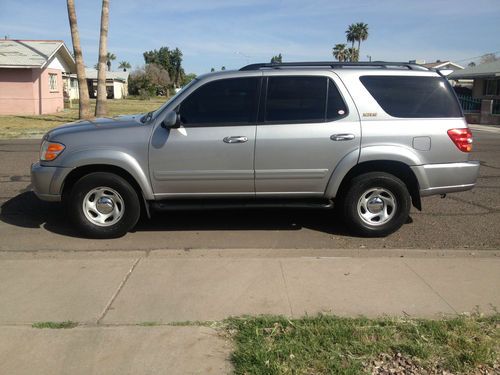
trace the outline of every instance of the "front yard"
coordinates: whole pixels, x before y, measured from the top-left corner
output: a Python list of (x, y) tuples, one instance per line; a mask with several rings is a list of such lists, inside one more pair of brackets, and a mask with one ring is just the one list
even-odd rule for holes
[[(16, 116), (8, 115), (0, 115), (0, 138), (24, 138), (39, 137), (49, 130), (61, 124), (78, 120), (78, 107), (76, 104), (74, 108), (68, 109), (58, 113), (46, 115), (20, 115)], [(146, 112), (156, 109), (162, 105), (167, 99), (163, 97), (160, 97), (149, 100), (127, 99), (115, 100), (108, 100), (108, 117), (124, 114), (132, 114)], [(95, 104), (95, 100), (91, 100), (92, 113), (94, 112)]]

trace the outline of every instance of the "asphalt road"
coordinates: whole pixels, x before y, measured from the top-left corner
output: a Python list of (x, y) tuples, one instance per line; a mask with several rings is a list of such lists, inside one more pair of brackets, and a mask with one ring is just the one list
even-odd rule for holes
[(119, 239), (111, 240), (91, 240), (80, 238), (69, 224), (61, 204), (41, 202), (30, 191), (29, 167), (38, 157), (39, 140), (0, 140), (0, 251), (69, 250), (111, 250), (202, 249), (236, 249), (240, 248), (273, 249), (441, 249), (499, 250), (500, 244), (500, 128), (495, 132), (475, 131), (475, 150), (472, 157), (481, 160), (482, 167), (477, 187), (471, 191), (449, 195), (444, 199), (432, 197), (423, 199), (423, 212), (412, 209), (411, 220), (396, 233), (386, 238), (370, 239), (353, 237), (348, 234), (340, 218), (336, 218), (331, 211), (301, 210), (248, 210), (181, 212), (156, 214), (153, 220), (143, 219), (134, 231)]

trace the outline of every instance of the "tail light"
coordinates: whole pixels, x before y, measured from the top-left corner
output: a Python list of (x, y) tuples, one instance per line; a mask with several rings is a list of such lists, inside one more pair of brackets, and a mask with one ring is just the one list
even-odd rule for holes
[(472, 133), (469, 128), (454, 128), (456, 129), (451, 129), (447, 131), (450, 138), (461, 152), (471, 152), (472, 148), (473, 138)]

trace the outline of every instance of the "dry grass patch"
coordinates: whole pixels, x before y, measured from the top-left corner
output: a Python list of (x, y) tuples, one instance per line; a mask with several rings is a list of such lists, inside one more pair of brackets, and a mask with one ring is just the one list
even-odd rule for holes
[[(68, 109), (58, 113), (46, 115), (21, 115), (17, 116), (5, 115), (0, 115), (0, 138), (23, 138), (40, 137), (49, 130), (55, 127), (78, 119), (78, 106), (74, 108)], [(131, 98), (118, 100), (108, 100), (108, 117), (125, 114), (133, 114), (152, 111), (156, 109), (166, 102), (166, 98), (159, 97), (148, 100), (140, 100)], [(91, 100), (92, 112), (94, 111), (95, 105), (95, 100)]]

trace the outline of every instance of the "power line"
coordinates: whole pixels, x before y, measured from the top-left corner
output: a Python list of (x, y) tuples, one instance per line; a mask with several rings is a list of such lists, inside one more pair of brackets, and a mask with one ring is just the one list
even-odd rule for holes
[(497, 52), (488, 52), (478, 56), (467, 58), (459, 60), (453, 60), (456, 62), (466, 61), (475, 59), (480, 58), (486, 55), (491, 54), (495, 55), (499, 53), (500, 53), (500, 51), (495, 51)]

